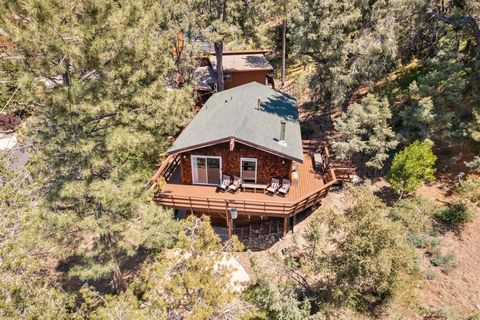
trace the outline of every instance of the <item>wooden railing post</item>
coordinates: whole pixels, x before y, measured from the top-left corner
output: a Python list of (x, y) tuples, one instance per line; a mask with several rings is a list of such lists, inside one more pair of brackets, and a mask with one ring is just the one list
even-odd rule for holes
[(313, 204), (317, 204), (320, 198), (320, 196), (323, 190), (319, 190), (321, 191), (318, 191), (316, 199), (315, 198), (315, 203)]
[(305, 201), (304, 207), (303, 209), (304, 211), (307, 207), (309, 199), (310, 201), (310, 196), (308, 196)]

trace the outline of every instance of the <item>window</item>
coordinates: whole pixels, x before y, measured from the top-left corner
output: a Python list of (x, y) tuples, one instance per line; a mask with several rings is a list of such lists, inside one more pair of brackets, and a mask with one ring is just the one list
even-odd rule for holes
[(257, 159), (253, 158), (241, 158), (241, 177), (245, 183), (256, 183), (257, 177)]
[(225, 73), (223, 76), (224, 81), (226, 82), (230, 82), (232, 79), (232, 75), (228, 73)]
[(221, 157), (205, 156), (191, 156), (192, 168), (192, 178), (194, 184), (200, 184), (215, 185), (219, 183), (221, 178)]

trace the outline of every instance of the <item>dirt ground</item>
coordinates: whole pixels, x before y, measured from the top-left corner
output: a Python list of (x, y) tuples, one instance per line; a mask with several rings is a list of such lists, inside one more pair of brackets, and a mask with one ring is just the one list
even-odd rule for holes
[[(428, 258), (423, 252), (419, 250), (419, 255), (422, 259), (421, 264), (421, 271), (424, 276), (407, 292), (402, 293), (397, 302), (386, 311), (382, 318), (387, 319), (458, 319), (480, 312), (480, 207), (474, 207), (474, 219), (461, 230), (457, 231), (447, 231), (439, 235), (441, 255), (454, 254), (453, 267), (445, 274), (440, 268), (432, 266)], [(294, 233), (290, 232), (284, 239), (279, 241), (266, 251), (238, 253), (236, 256), (254, 280), (256, 276), (249, 261), (251, 257), (260, 262), (265, 263), (272, 254), (281, 254), (282, 250), (296, 243), (300, 244), (304, 241), (302, 236), (315, 215), (315, 211), (295, 226)], [(442, 203), (449, 201), (451, 192), (443, 183), (439, 182), (423, 187), (416, 193), (420, 196)], [(339, 192), (332, 192), (322, 201), (322, 207), (331, 208), (337, 212), (343, 211), (348, 205), (345, 201), (345, 194), (343, 190)], [(373, 184), (374, 191), (389, 203), (388, 184), (382, 180)], [(269, 267), (267, 263), (264, 267)]]
[[(446, 312), (458, 313), (465, 316), (480, 311), (480, 209), (478, 206), (473, 208), (474, 214), (473, 220), (465, 225), (464, 229), (457, 231), (449, 231), (441, 235), (441, 243), (440, 247), (443, 254), (453, 254), (454, 258), (453, 262), (454, 266), (452, 270), (446, 274), (442, 272), (436, 272), (434, 278), (430, 280), (426, 279), (422, 281), (418, 291), (418, 300), (432, 309), (446, 309)], [(446, 201), (450, 200), (446, 196), (450, 191), (441, 184), (437, 183), (430, 186), (424, 186), (418, 192), (419, 195), (434, 200)]]

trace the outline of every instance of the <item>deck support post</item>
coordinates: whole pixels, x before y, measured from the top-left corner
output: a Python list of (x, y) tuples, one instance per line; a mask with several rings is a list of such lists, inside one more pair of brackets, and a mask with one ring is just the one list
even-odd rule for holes
[(292, 229), (292, 233), (294, 233), (294, 228), (296, 224), (296, 214), (294, 214), (293, 217)]
[(228, 234), (228, 239), (231, 240), (232, 236), (232, 223), (231, 218), (230, 220), (227, 212), (227, 218)]
[(288, 223), (289, 217), (287, 216), (285, 217), (284, 218), (283, 225), (283, 229), (282, 238), (285, 238), (286, 234), (288, 230)]
[(226, 208), (226, 216), (228, 231), (228, 239), (231, 240), (232, 236), (232, 219), (229, 218), (230, 213), (229, 212), (229, 205), (228, 201), (225, 202)]

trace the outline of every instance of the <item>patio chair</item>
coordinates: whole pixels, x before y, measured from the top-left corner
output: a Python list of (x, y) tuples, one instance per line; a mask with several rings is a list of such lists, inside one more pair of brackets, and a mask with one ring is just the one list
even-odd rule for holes
[(234, 176), (233, 183), (228, 186), (228, 191), (234, 192), (235, 193), (239, 191), (240, 191), (241, 186), (242, 182), (242, 179), (240, 177)]
[(325, 163), (323, 158), (321, 154), (319, 153), (314, 153), (313, 156), (314, 168), (319, 171), (324, 172), (325, 170)]
[(278, 192), (280, 195), (287, 196), (288, 193), (291, 185), (290, 180), (286, 179), (283, 179), (282, 181), (282, 185), (278, 190)]
[(265, 193), (265, 194), (272, 193), (272, 195), (276, 193), (280, 187), (280, 183), (279, 179), (273, 178), (272, 179), (270, 185), (266, 188)]
[(223, 175), (222, 179), (219, 184), (218, 187), (220, 190), (226, 191), (229, 186), (230, 186), (231, 182), (231, 177), (228, 175)]

